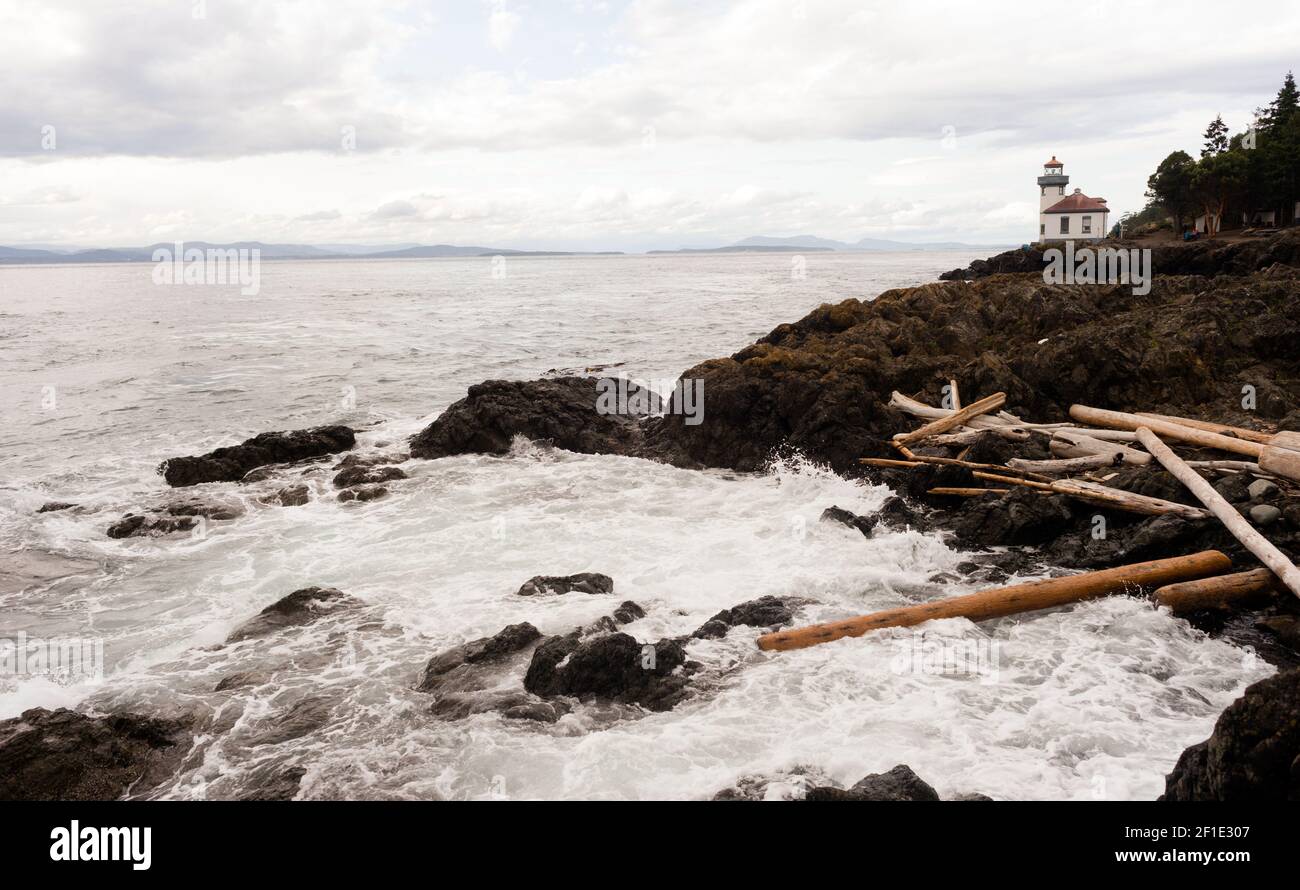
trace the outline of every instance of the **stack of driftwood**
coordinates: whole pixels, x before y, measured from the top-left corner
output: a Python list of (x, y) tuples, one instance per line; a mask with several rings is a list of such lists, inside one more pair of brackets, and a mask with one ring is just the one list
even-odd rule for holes
[[(764, 635), (758, 640), (761, 649), (798, 649), (883, 627), (908, 626), (936, 618), (961, 617), (979, 621), (1142, 587), (1154, 587), (1157, 600), (1178, 613), (1245, 601), (1284, 587), (1300, 598), (1300, 570), (1211, 486), (1205, 476), (1240, 472), (1300, 491), (1300, 432), (1268, 433), (1166, 415), (1128, 413), (1075, 405), (1070, 409), (1071, 423), (1028, 423), (1004, 410), (1006, 395), (999, 392), (962, 408), (956, 382), (949, 382), (953, 408), (937, 408), (894, 392), (891, 405), (927, 423), (892, 440), (902, 459), (862, 458), (863, 465), (908, 469), (934, 463), (967, 469), (987, 487), (929, 489), (933, 495), (980, 497), (1004, 494), (1016, 486), (1062, 495), (1102, 507), (1148, 515), (1172, 514), (1191, 519), (1217, 518), (1265, 567), (1230, 574), (1231, 562), (1223, 553), (1212, 551), (1008, 587), (837, 622)], [(1024, 442), (1036, 431), (1050, 436), (1051, 460), (1009, 459), (1004, 466), (966, 461), (964, 449), (954, 458), (915, 453), (922, 446), (967, 446), (986, 433)], [(1119, 490), (1106, 484), (1119, 466), (1160, 464), (1192, 492), (1203, 508)], [(1228, 453), (1234, 458), (1188, 461), (1174, 453), (1165, 440)]]

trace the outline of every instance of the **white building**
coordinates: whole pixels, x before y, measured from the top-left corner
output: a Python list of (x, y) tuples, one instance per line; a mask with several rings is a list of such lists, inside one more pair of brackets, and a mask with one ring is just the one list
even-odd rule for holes
[(1043, 173), (1037, 180), (1040, 191), (1040, 228), (1037, 241), (1076, 240), (1098, 240), (1105, 237), (1108, 231), (1108, 209), (1105, 199), (1088, 197), (1077, 188), (1067, 195), (1068, 178), (1063, 171), (1063, 164), (1053, 156), (1044, 166)]

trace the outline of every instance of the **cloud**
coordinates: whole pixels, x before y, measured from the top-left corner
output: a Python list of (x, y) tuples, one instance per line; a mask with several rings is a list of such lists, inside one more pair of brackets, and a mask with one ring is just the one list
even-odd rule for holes
[(416, 216), (420, 213), (413, 203), (401, 200), (386, 203), (377, 208), (371, 215), (371, 219), (382, 220), (390, 220)]
[(488, 22), (488, 42), (491, 47), (499, 52), (504, 52), (509, 48), (522, 21), (522, 17), (506, 8), (505, 0), (493, 0)]

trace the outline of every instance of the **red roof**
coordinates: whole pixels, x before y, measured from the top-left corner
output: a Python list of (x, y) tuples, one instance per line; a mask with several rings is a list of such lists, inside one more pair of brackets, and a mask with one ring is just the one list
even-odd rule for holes
[(1042, 213), (1061, 213), (1100, 212), (1109, 212), (1109, 208), (1101, 201), (1078, 192), (1076, 192), (1046, 209)]
[(1056, 159), (1054, 155), (1053, 155), (1050, 161), (1044, 164), (1045, 167), (1063, 167), (1063, 164)]

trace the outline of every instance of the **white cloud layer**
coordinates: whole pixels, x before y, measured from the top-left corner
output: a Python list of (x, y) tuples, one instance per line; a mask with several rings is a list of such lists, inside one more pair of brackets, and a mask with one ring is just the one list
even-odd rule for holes
[(1122, 210), (1139, 205), (1146, 175), (1170, 149), (1196, 149), (1205, 122), (1219, 112), (1237, 130), (1299, 61), (1300, 5), (1243, 1), (1226, 19), (1219, 3), (1144, 4), (1103, 0), (1051, 10), (1024, 4), (791, 0), (423, 3), (401, 0), (133, 0), (113, 3), (0, 1), (0, 243), (127, 244), (173, 236), (308, 241), (428, 241), (622, 249), (714, 243), (757, 233), (1021, 242), (1035, 231), (1034, 175), (1048, 153), (1063, 157), (1075, 184)]

